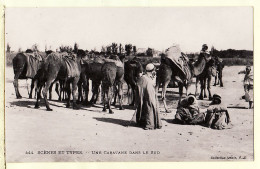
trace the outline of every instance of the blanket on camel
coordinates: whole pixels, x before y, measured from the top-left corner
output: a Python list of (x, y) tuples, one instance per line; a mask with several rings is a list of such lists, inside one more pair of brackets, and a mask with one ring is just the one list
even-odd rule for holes
[(36, 74), (40, 67), (40, 62), (42, 61), (42, 57), (39, 54), (35, 53), (22, 53), (26, 56), (27, 60), (26, 58), (27, 62), (27, 66), (26, 77), (31, 78), (35, 77)]
[(48, 56), (46, 60), (48, 61), (46, 62), (57, 62), (57, 60), (63, 60), (65, 64), (67, 72), (67, 76), (70, 78), (74, 77), (78, 77), (80, 76), (80, 72), (79, 67), (77, 61), (76, 55), (74, 54), (72, 54), (65, 52), (61, 53), (52, 53), (49, 55)]
[(124, 62), (123, 64), (121, 60), (120, 60), (118, 56), (117, 57), (109, 58), (101, 57), (103, 56), (97, 56), (99, 57), (95, 57), (93, 60), (89, 60), (85, 62), (92, 63), (99, 63), (103, 64), (108, 62), (109, 63), (115, 63), (117, 67), (122, 68), (124, 67)]

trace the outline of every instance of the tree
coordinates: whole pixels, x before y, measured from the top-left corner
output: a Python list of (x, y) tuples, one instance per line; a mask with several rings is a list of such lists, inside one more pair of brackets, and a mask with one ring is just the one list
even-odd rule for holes
[(68, 46), (63, 46), (63, 45), (58, 48), (60, 48), (60, 52), (70, 52), (68, 53), (72, 52), (72, 47)]
[(103, 45), (101, 48), (101, 51), (102, 53), (106, 53), (106, 49)]
[(136, 46), (133, 46), (133, 52), (135, 56), (137, 51), (136, 49)]
[(147, 56), (153, 57), (153, 49), (152, 48), (148, 48), (146, 51)]
[(18, 50), (19, 53), (22, 52), (21, 46)]
[(112, 47), (111, 45), (112, 49), (112, 53), (115, 54), (119, 53), (118, 52), (117, 50), (118, 50), (117, 44), (116, 43), (112, 43)]
[(11, 48), (8, 42), (7, 44), (7, 48), (6, 52), (9, 53), (11, 52)]
[(77, 53), (78, 49), (78, 45), (75, 41), (74, 48), (74, 52)]
[(132, 44), (126, 44), (125, 47), (126, 54), (128, 57), (131, 53), (132, 49)]

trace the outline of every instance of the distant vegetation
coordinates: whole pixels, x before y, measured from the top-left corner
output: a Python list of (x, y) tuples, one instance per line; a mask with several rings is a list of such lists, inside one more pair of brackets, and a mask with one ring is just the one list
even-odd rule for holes
[[(126, 44), (124, 47), (121, 43), (119, 44), (113, 43), (110, 45), (106, 46), (102, 46), (101, 52), (103, 53), (110, 54), (116, 54), (125, 53), (126, 55), (127, 60), (131, 59), (136, 56), (143, 64), (146, 64), (151, 62), (155, 63), (160, 64), (160, 51), (157, 51), (151, 48), (140, 50), (143, 51), (138, 53), (137, 48), (137, 47), (131, 44)], [(236, 50), (232, 49), (224, 50), (218, 50), (213, 47), (212, 47), (210, 52), (211, 52), (213, 56), (217, 56), (223, 59), (224, 64), (227, 65), (249, 65), (247, 64), (253, 65), (253, 51), (245, 50)], [(19, 51), (11, 51), (11, 48), (9, 44), (7, 44), (6, 55), (6, 64), (9, 66), (13, 65), (12, 64), (12, 60), (18, 52), (22, 52), (20, 48)], [(67, 51), (69, 48), (71, 52), (73, 49), (71, 46), (61, 46), (55, 51)], [(198, 58), (199, 53), (186, 53), (189, 58), (196, 60), (197, 56)], [(39, 52), (37, 43), (36, 45), (35, 43), (32, 47), (32, 51), (37, 51), (42, 54), (45, 52)], [(74, 45), (74, 50), (78, 49), (78, 45), (76, 42)], [(94, 49), (90, 51), (92, 51), (96, 52), (96, 50)], [(47, 47), (45, 47), (46, 52), (47, 51)]]

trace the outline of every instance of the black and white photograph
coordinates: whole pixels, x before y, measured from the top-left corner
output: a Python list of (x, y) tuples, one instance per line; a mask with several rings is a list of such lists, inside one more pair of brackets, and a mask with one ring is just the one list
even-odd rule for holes
[(70, 7), (65, 8), (57, 7), (29, 7), (5, 8), (5, 151), (6, 163), (51, 162), (193, 162), (254, 161), (254, 30), (254, 10), (252, 6), (220, 6), (216, 7), (204, 6), (188, 7)]

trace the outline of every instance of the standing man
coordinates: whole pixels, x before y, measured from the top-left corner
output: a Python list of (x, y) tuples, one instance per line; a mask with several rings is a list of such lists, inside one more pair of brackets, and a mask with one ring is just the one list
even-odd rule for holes
[(160, 129), (162, 126), (161, 120), (159, 114), (159, 105), (155, 89), (155, 85), (156, 73), (155, 66), (151, 63), (146, 65), (146, 71), (147, 73), (145, 75), (141, 76), (137, 82), (136, 93), (136, 112), (134, 116), (134, 120), (137, 124), (138, 125), (146, 130), (149, 130)]
[(203, 44), (202, 46), (202, 50), (200, 52), (200, 57), (202, 56), (206, 56), (205, 57), (208, 62), (211, 58), (211, 56), (208, 50), (208, 48), (207, 44)]
[(245, 74), (244, 79), (244, 83), (245, 99), (248, 103), (249, 101), (249, 109), (253, 108), (252, 107), (253, 101), (253, 72), (251, 70), (251, 66), (247, 65), (249, 66), (246, 66), (246, 70), (245, 71), (241, 71), (237, 74)]

